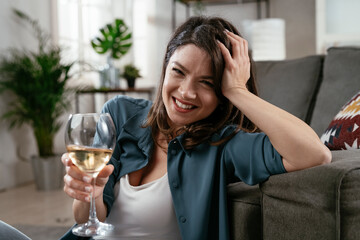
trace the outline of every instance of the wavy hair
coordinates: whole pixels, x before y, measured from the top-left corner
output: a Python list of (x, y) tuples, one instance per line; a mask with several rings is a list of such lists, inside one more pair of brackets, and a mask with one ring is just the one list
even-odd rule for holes
[[(230, 22), (218, 17), (191, 17), (176, 29), (167, 46), (165, 56), (163, 62), (161, 79), (155, 100), (150, 110), (146, 121), (143, 127), (151, 127), (154, 140), (158, 131), (164, 134), (169, 141), (177, 135), (181, 133), (186, 133), (184, 138), (183, 145), (186, 149), (190, 149), (199, 144), (207, 141), (211, 144), (217, 145), (230, 139), (234, 134), (240, 130), (251, 132), (257, 131), (257, 127), (222, 94), (221, 87), (222, 77), (225, 65), (221, 51), (217, 43), (217, 40), (221, 42), (232, 52), (231, 44), (224, 31), (227, 30), (241, 36), (234, 26)], [(165, 76), (165, 72), (170, 59), (177, 49), (188, 44), (193, 44), (206, 52), (210, 56), (211, 60), (212, 73), (214, 77), (214, 90), (216, 95), (219, 100), (219, 104), (212, 114), (206, 118), (196, 122), (187, 125), (176, 132), (169, 125), (167, 121), (168, 117), (162, 97), (162, 90)], [(211, 142), (210, 140), (212, 135), (222, 129), (226, 125), (237, 125), (236, 130), (230, 135), (218, 142)], [(254, 63), (249, 52), (250, 62), (250, 78), (247, 83), (247, 89), (251, 92), (257, 95), (254, 72)]]

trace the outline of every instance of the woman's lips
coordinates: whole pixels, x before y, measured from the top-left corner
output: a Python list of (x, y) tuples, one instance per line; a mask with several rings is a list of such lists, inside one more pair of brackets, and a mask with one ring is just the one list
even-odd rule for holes
[(173, 98), (174, 105), (176, 110), (180, 112), (189, 112), (198, 107), (192, 104), (186, 103), (174, 97)]

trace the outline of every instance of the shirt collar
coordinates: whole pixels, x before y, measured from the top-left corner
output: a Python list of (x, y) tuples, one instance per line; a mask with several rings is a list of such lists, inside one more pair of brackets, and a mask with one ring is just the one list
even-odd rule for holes
[[(133, 136), (138, 139), (138, 145), (140, 149), (144, 149), (144, 154), (148, 155), (152, 152), (150, 151), (153, 146), (153, 141), (150, 127), (144, 128), (142, 126), (147, 117), (147, 111), (138, 111), (133, 117), (129, 118), (125, 124), (123, 125), (123, 129), (129, 134)], [(191, 155), (191, 149), (185, 149), (182, 143), (185, 136), (185, 133), (176, 137), (172, 140), (171, 140), (169, 144), (178, 142), (185, 154), (189, 156)]]
[(153, 143), (151, 135), (151, 128), (149, 127), (146, 128), (142, 127), (142, 126), (146, 119), (148, 112), (149, 111), (138, 111), (135, 115), (127, 120), (123, 126), (124, 131), (138, 139), (138, 146), (142, 149), (143, 149), (144, 154), (148, 155), (150, 158), (149, 154), (151, 153), (151, 149), (153, 145)]

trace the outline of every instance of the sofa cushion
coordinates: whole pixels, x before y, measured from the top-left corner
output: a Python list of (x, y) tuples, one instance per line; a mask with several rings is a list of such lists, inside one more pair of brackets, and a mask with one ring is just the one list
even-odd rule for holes
[(345, 104), (340, 111), (334, 118), (331, 122), (324, 134), (322, 135), (321, 139), (327, 147), (331, 150), (343, 150), (352, 148), (356, 149), (360, 147), (360, 90), (356, 95), (352, 97), (350, 101)]
[(341, 239), (352, 240), (356, 240), (360, 239), (360, 206), (359, 202), (360, 196), (359, 186), (360, 176), (360, 149), (355, 150), (341, 151), (332, 151), (333, 159), (331, 163), (299, 171), (271, 176), (268, 180), (260, 185), (260, 189), (263, 194), (262, 202), (263, 226), (263, 239), (267, 240), (290, 239), (294, 240), (313, 239), (336, 240)]
[(311, 56), (292, 60), (280, 61), (262, 61), (256, 62), (256, 76), (258, 84), (259, 96), (265, 100), (289, 112), (303, 120), (309, 123), (312, 111), (313, 104), (320, 82), (322, 70), (323, 56)]
[(320, 137), (325, 131), (332, 119), (343, 105), (346, 102), (360, 90), (360, 48), (352, 47), (336, 47), (328, 49), (328, 54), (325, 58), (324, 65), (323, 79), (317, 98), (311, 122), (311, 126)]

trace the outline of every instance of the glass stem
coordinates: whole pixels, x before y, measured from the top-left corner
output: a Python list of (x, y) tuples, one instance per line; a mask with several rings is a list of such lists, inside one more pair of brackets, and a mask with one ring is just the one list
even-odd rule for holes
[(96, 177), (94, 177), (93, 182), (93, 190), (90, 194), (91, 200), (90, 205), (89, 220), (89, 224), (93, 225), (98, 223), (100, 221), (97, 218), (96, 210), (95, 197), (95, 191)]

